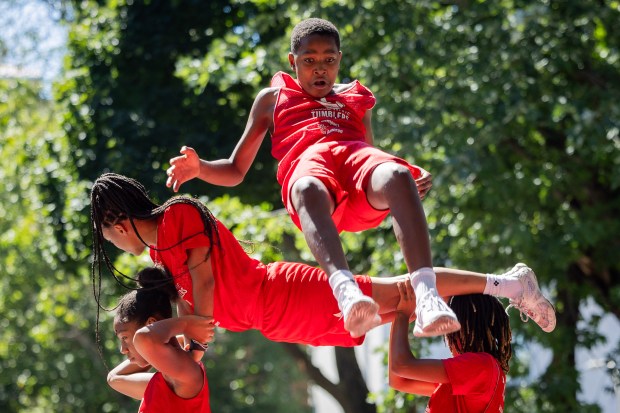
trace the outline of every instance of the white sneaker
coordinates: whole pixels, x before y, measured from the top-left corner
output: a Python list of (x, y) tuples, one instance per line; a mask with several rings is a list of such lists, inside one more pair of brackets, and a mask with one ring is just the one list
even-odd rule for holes
[(364, 295), (359, 287), (356, 283), (346, 283), (341, 286), (337, 299), (344, 318), (344, 326), (353, 338), (361, 337), (371, 329), (381, 324), (381, 319), (378, 314), (379, 306), (371, 297)]
[(456, 316), (452, 310), (445, 302), (442, 298), (438, 296), (434, 289), (425, 294), (417, 300), (415, 325), (413, 331), (415, 337), (429, 337), (443, 335), (459, 330), (461, 326)]
[(517, 278), (521, 284), (523, 289), (521, 297), (509, 300), (510, 303), (506, 309), (506, 313), (512, 307), (517, 308), (520, 312), (521, 321), (526, 322), (530, 318), (541, 327), (543, 331), (548, 332), (553, 331), (556, 325), (556, 321), (555, 310), (553, 306), (543, 295), (538, 285), (536, 276), (532, 269), (523, 263), (519, 263), (505, 275), (513, 276)]

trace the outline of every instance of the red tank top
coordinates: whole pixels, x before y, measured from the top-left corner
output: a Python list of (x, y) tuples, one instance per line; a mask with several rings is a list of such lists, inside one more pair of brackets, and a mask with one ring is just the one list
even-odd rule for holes
[(442, 361), (450, 382), (439, 384), (430, 398), (426, 413), (503, 413), (506, 378), (504, 371), (500, 369), (498, 361), (491, 354), (479, 352), (481, 353), (464, 353)]
[(306, 93), (295, 79), (283, 72), (277, 72), (271, 80), (271, 87), (280, 87), (274, 111), (272, 142), (272, 154), (279, 162), (277, 176), (277, 180), (281, 184), (287, 172), (294, 166), (296, 161), (303, 152), (313, 144), (321, 142), (352, 141), (365, 141), (366, 128), (362, 120), (366, 111), (374, 106), (376, 100), (371, 91), (356, 80), (349, 89), (339, 93), (331, 94), (321, 99), (317, 99)]
[(149, 381), (139, 408), (139, 413), (161, 413), (165, 412), (186, 413), (211, 413), (209, 401), (209, 391), (207, 378), (203, 364), (199, 363), (203, 373), (203, 387), (199, 394), (192, 398), (188, 399), (182, 398), (175, 394), (173, 390), (168, 385), (160, 372), (155, 373), (151, 380)]
[[(219, 239), (212, 247), (210, 255), (215, 282), (214, 301), (214, 318), (217, 325), (232, 331), (242, 331), (255, 327), (255, 317), (260, 313), (261, 299), (261, 289), (267, 269), (264, 264), (248, 255), (231, 232), (220, 222), (216, 220)], [(203, 233), (204, 227), (199, 211), (193, 206), (179, 203), (169, 206), (158, 219), (157, 238), (157, 250), (151, 249), (150, 254), (153, 261), (164, 266), (172, 274), (179, 295), (193, 307), (194, 301), (191, 275), (187, 266), (188, 252), (194, 248), (211, 245), (208, 237)]]

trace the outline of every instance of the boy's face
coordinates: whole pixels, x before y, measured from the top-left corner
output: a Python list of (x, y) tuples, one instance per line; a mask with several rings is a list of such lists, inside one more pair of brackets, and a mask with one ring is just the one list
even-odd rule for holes
[(120, 350), (121, 354), (126, 355), (129, 361), (136, 364), (141, 367), (147, 367), (149, 364), (136, 350), (133, 343), (133, 340), (136, 330), (143, 326), (138, 326), (136, 322), (123, 322), (115, 318), (114, 323), (114, 330), (116, 335), (120, 342)]
[(291, 68), (295, 71), (297, 79), (301, 86), (307, 93), (316, 98), (321, 98), (326, 96), (331, 92), (337, 77), (342, 54), (338, 49), (333, 38), (323, 35), (315, 34), (305, 37), (302, 41), (296, 54), (289, 53), (289, 61)]

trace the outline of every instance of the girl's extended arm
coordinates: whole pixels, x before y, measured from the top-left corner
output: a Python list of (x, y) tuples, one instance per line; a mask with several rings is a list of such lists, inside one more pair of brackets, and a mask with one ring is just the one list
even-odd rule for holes
[(124, 360), (120, 364), (110, 371), (107, 377), (107, 381), (110, 387), (119, 392), (130, 397), (141, 400), (148, 384), (154, 373), (148, 372), (151, 368), (151, 366), (141, 367), (134, 363), (132, 363), (128, 360)]
[(209, 183), (221, 186), (235, 186), (242, 182), (254, 160), (264, 138), (272, 123), (274, 106), (279, 88), (265, 88), (256, 97), (250, 112), (245, 129), (231, 156), (227, 159), (208, 161), (200, 159), (194, 150), (184, 146), (181, 150), (182, 156), (175, 157), (170, 160), (171, 167), (166, 171), (169, 177), (166, 184), (176, 192), (183, 183), (196, 177)]
[(397, 283), (401, 297), (396, 311), (396, 315), (392, 325), (389, 346), (389, 378), (390, 386), (398, 390), (410, 393), (429, 396), (439, 383), (449, 382), (449, 380), (442, 361), (433, 359), (418, 359), (411, 353), (408, 337), (409, 320), (415, 306), (415, 296), (410, 281), (404, 281)]
[(212, 319), (198, 316), (191, 315), (161, 320), (141, 328), (134, 334), (133, 343), (135, 348), (145, 360), (162, 374), (178, 396), (187, 398), (193, 397), (199, 393), (203, 385), (203, 375), (201, 367), (194, 360), (191, 354), (183, 350), (178, 343), (176, 336), (180, 334), (184, 334), (191, 337), (196, 335), (198, 331), (208, 329), (212, 324)]

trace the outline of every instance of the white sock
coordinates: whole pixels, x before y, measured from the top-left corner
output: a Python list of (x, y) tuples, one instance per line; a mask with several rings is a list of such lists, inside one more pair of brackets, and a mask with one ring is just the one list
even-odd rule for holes
[(409, 275), (412, 286), (416, 295), (416, 302), (419, 302), (420, 298), (430, 291), (434, 291), (436, 295), (436, 275), (433, 269), (429, 267), (422, 267)]
[(493, 274), (487, 274), (487, 279), (485, 289), (483, 293), (487, 295), (512, 299), (516, 299), (522, 295), (523, 288), (520, 282), (516, 277), (504, 274), (499, 275)]
[(337, 299), (340, 306), (342, 286), (348, 283), (352, 283), (355, 287), (359, 288), (356, 282), (352, 273), (349, 270), (343, 269), (336, 271), (329, 276), (329, 283), (332, 289), (334, 295)]

